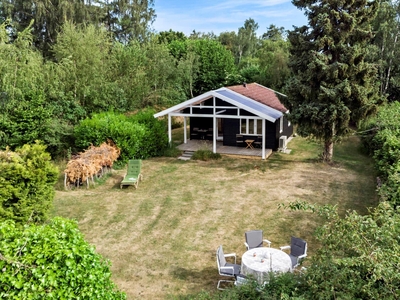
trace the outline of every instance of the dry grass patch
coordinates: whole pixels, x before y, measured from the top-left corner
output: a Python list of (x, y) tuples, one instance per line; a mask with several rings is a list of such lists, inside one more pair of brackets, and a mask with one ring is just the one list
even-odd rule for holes
[[(314, 215), (304, 212), (292, 212), (278, 209), (278, 204), (298, 200), (305, 200), (315, 203), (337, 204), (340, 210), (355, 209), (365, 213), (365, 207), (375, 205), (376, 199), (374, 192), (374, 175), (371, 161), (354, 149), (359, 140), (349, 141), (352, 154), (333, 167), (319, 163), (315, 159), (315, 154), (316, 145), (296, 137), (289, 145), (294, 151), (289, 155), (275, 153), (269, 160), (224, 158), (217, 161), (180, 161), (174, 158), (156, 158), (143, 161), (142, 170), (145, 178), (136, 191), (133, 187), (118, 189), (125, 170), (114, 171), (105, 183), (89, 190), (57, 191), (56, 196), (54, 214), (78, 220), (80, 229), (85, 234), (86, 240), (96, 246), (97, 251), (112, 262), (113, 281), (128, 294), (128, 299), (163, 299), (181, 294), (195, 293), (201, 290), (216, 291), (216, 284), (219, 278), (216, 265), (215, 253), (218, 246), (222, 244), (227, 252), (236, 252), (239, 258), (245, 252), (244, 241), (244, 231), (252, 229), (263, 229), (265, 237), (272, 241), (272, 247), (278, 247), (288, 243), (291, 235), (302, 237), (309, 242), (309, 254), (312, 255), (318, 245), (312, 235), (316, 227), (321, 221)], [(351, 167), (354, 161), (359, 161), (363, 166)]]

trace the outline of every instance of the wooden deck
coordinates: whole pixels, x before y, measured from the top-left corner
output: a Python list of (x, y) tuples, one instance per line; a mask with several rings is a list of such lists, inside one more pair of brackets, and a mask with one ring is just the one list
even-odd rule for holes
[[(222, 154), (226, 155), (245, 156), (254, 157), (252, 158), (259, 157), (261, 160), (262, 151), (260, 148), (248, 149), (244, 147), (224, 146), (222, 142), (217, 142), (217, 147), (216, 152)], [(200, 149), (206, 149), (212, 151), (213, 147), (212, 141), (204, 140), (187, 140), (186, 144), (184, 143), (176, 147), (183, 151), (196, 151)], [(272, 153), (272, 149), (265, 149), (265, 155), (267, 159)]]

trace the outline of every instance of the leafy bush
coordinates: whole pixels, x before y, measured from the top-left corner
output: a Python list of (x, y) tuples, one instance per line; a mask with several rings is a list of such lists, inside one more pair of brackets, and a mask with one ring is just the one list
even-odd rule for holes
[(270, 275), (270, 279), (268, 284), (263, 285), (263, 287), (260, 291), (264, 299), (284, 299), (284, 297), (289, 298), (289, 296), (294, 294), (298, 288), (300, 284), (299, 273), (296, 274), (292, 273), (285, 273), (278, 275), (271, 273)]
[(50, 155), (45, 151), (46, 147), (38, 143), (31, 145), (25, 145), (14, 152), (7, 150), (0, 153), (0, 183), (0, 220), (6, 220), (11, 219), (19, 223), (25, 223), (29, 221), (38, 222), (44, 222), (51, 207), (54, 195), (54, 186), (57, 180), (58, 173), (57, 169), (51, 162)]
[(221, 154), (217, 153), (213, 153), (211, 150), (199, 149), (193, 154), (192, 159), (197, 160), (201, 160), (205, 161), (212, 160), (216, 160), (221, 159)]
[(36, 91), (30, 91), (18, 100), (12, 101), (5, 99), (4, 102), (8, 102), (0, 113), (0, 131), (1, 135), (0, 144), (0, 148), (4, 149), (8, 146), (13, 150), (26, 144), (31, 144), (40, 139), (47, 147), (47, 151), (53, 155), (53, 157), (65, 155), (65, 149), (68, 149), (73, 143), (72, 137), (73, 133), (72, 126), (65, 120), (54, 115), (55, 106), (45, 100), (44, 92)]
[(400, 205), (400, 120), (398, 117), (400, 114), (400, 102), (395, 102), (381, 108), (375, 119), (365, 126), (369, 133), (363, 137), (364, 145), (369, 148), (369, 152), (373, 154), (375, 162), (383, 183), (380, 192), (382, 198), (391, 202), (395, 205)]
[(161, 156), (168, 157), (177, 157), (182, 154), (182, 151), (175, 147), (177, 146), (172, 144), (165, 148), (163, 154), (162, 152)]
[(299, 274), (289, 273), (286, 273), (278, 275), (271, 274), (269, 283), (261, 286), (255, 281), (248, 281), (248, 283), (237, 286), (233, 286), (223, 291), (212, 294), (204, 291), (194, 295), (188, 295), (178, 298), (187, 300), (198, 299), (210, 300), (214, 299), (223, 300), (240, 300), (244, 299), (259, 300), (298, 299), (297, 300), (303, 299), (300, 294), (297, 288), (300, 286), (301, 280)]
[(14, 101), (6, 100), (7, 102), (0, 114), (3, 114), (0, 119), (0, 130), (8, 137), (2, 145), (3, 150), (7, 145), (14, 149), (23, 146), (24, 144), (33, 143), (37, 140), (43, 140), (45, 139), (50, 128), (51, 114), (51, 110), (46, 104), (43, 93), (32, 91), (29, 95), (25, 95), (19, 99)]
[(130, 159), (144, 159), (149, 157), (161, 155), (168, 144), (168, 139), (166, 133), (165, 123), (154, 118), (153, 114), (150, 110), (146, 110), (135, 115), (129, 116), (112, 112), (107, 112), (93, 115), (92, 118), (83, 120), (75, 129), (76, 144), (80, 149), (84, 149), (88, 147), (92, 144), (96, 146), (111, 139), (121, 151), (120, 159), (123, 163)]
[(298, 201), (289, 205), (294, 210), (303, 209), (318, 213), (322, 217), (326, 218), (327, 222), (316, 231), (316, 236), (321, 246), (315, 252), (308, 260), (307, 271), (300, 277), (302, 284), (297, 293), (308, 299), (398, 299), (399, 295), (400, 275), (398, 268), (400, 261), (399, 253), (400, 249), (400, 216), (399, 211), (395, 209), (387, 202), (382, 202), (367, 215), (361, 215), (354, 211), (348, 211), (344, 217), (340, 216), (337, 208), (328, 205), (320, 206)]
[(134, 115), (132, 115), (128, 118), (133, 122), (137, 122), (142, 125), (145, 125), (146, 129), (146, 134), (145, 138), (141, 142), (141, 147), (147, 150), (147, 157), (152, 157), (161, 156), (168, 145), (168, 137), (166, 133), (167, 129), (166, 122), (156, 119), (153, 115), (157, 112), (153, 109), (148, 108), (140, 111)]
[(109, 262), (96, 253), (94, 247), (85, 242), (76, 222), (60, 218), (56, 218), (46, 225), (33, 225), (22, 227), (18, 226), (12, 221), (0, 222), (0, 269), (2, 273), (0, 277), (0, 298), (6, 299), (126, 299), (125, 294), (117, 290), (110, 278)]

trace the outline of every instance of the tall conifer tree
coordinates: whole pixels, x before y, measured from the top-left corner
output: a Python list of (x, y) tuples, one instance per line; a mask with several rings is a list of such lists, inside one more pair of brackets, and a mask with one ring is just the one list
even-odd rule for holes
[(374, 113), (379, 102), (379, 85), (377, 85), (377, 67), (365, 60), (368, 50), (368, 46), (373, 36), (370, 24), (374, 18), (379, 4), (378, 0), (292, 0), (293, 5), (305, 11), (308, 21), (308, 26), (296, 28), (289, 33), (289, 39), (292, 45), (291, 51), (290, 66), (294, 75), (287, 85), (287, 105), (293, 121), (298, 124), (298, 131), (300, 135), (311, 136), (323, 141), (324, 145), (322, 159), (327, 162), (332, 160), (334, 143), (349, 133), (351, 125), (357, 125), (359, 121)]

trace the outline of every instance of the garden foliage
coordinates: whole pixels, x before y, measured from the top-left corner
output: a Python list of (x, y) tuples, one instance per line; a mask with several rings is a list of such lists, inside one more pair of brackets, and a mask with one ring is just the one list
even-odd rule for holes
[(277, 275), (271, 273), (268, 284), (260, 285), (255, 280), (250, 280), (245, 284), (232, 288), (228, 288), (224, 291), (213, 294), (205, 291), (192, 295), (188, 295), (179, 299), (194, 300), (238, 300), (250, 299), (253, 300), (279, 300), (283, 299), (302, 300), (306, 300), (300, 294), (299, 290), (302, 284), (302, 278), (299, 273), (288, 273)]
[(321, 246), (309, 260), (309, 265), (304, 275), (305, 288), (302, 294), (307, 299), (398, 299), (400, 295), (399, 289), (400, 281), (400, 273), (398, 272), (400, 247), (400, 216), (399, 211), (395, 209), (387, 202), (382, 202), (378, 207), (370, 211), (370, 214), (363, 216), (354, 211), (350, 212), (344, 217), (340, 217), (336, 211), (326, 207), (318, 208), (318, 212), (328, 218), (326, 224), (317, 231), (317, 238), (321, 241)]
[(111, 112), (107, 112), (93, 115), (93, 117), (83, 120), (75, 129), (76, 143), (79, 148), (84, 149), (92, 145), (98, 145), (109, 140), (113, 141), (121, 152), (120, 159), (123, 163), (130, 159), (143, 159), (161, 155), (163, 150), (168, 146), (168, 138), (166, 134), (166, 127), (165, 122), (157, 120), (153, 117), (154, 111), (150, 110), (145, 110), (135, 115), (126, 116), (122, 114)]
[(38, 143), (31, 145), (25, 145), (13, 152), (8, 149), (0, 153), (0, 220), (14, 220), (15, 222), (24, 224), (30, 221), (36, 223), (41, 223), (45, 221), (52, 204), (54, 193), (54, 185), (57, 180), (58, 174), (57, 168), (53, 165), (49, 154), (45, 151), (46, 147)]
[(285, 274), (281, 276), (273, 276), (268, 284), (261, 289), (256, 290), (251, 284), (243, 288), (228, 290), (222, 294), (213, 296), (205, 295), (199, 295), (204, 299), (335, 299), (398, 299), (400, 295), (398, 288), (400, 284), (400, 275), (398, 271), (400, 244), (399, 236), (400, 232), (400, 213), (386, 202), (381, 203), (378, 207), (370, 211), (369, 215), (362, 216), (354, 211), (348, 211), (345, 217), (340, 217), (335, 207), (328, 206), (318, 206), (298, 201), (287, 205), (293, 210), (301, 210), (314, 212), (325, 218), (327, 222), (317, 230), (316, 236), (321, 246), (307, 260), (307, 268), (293, 274)]
[(327, 162), (331, 161), (333, 157), (333, 147), (336, 142), (349, 133), (352, 125), (356, 124), (375, 113), (377, 105), (381, 103), (378, 86), (376, 80), (376, 65), (365, 58), (370, 54), (369, 44), (373, 35), (370, 24), (375, 17), (380, 1), (330, 0), (321, 2), (317, 0), (294, 0), (293, 5), (304, 10), (310, 25), (296, 28), (289, 33), (290, 49), (291, 54), (289, 64), (293, 74), (286, 86), (286, 93), (288, 97), (284, 98), (285, 105), (290, 112), (290, 117), (298, 126), (297, 132), (301, 135), (315, 137), (324, 143), (322, 159)]
[(192, 159), (195, 160), (201, 160), (205, 161), (212, 160), (216, 160), (221, 159), (221, 154), (217, 153), (213, 153), (211, 150), (203, 149), (199, 149), (193, 154)]
[(0, 268), (1, 272), (0, 281), (0, 298), (7, 299), (126, 299), (125, 294), (117, 290), (115, 284), (111, 281), (110, 264), (95, 252), (94, 247), (85, 242), (83, 236), (78, 229), (77, 222), (60, 218), (55, 218), (47, 225), (29, 225), (22, 227), (18, 226), (12, 221), (5, 221), (0, 224)]
[(374, 157), (376, 166), (377, 167), (382, 184), (379, 191), (381, 197), (397, 206), (400, 205), (400, 120), (398, 116), (400, 115), (400, 102), (395, 102), (383, 107), (382, 107), (376, 117), (365, 126), (366, 133), (363, 137), (363, 141), (365, 146)]

